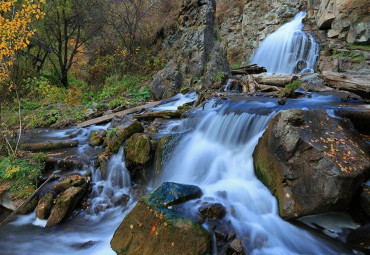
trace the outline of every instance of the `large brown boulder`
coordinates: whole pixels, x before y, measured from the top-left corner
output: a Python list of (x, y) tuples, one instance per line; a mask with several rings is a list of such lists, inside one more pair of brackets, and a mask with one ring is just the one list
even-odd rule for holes
[(273, 118), (258, 143), (253, 154), (255, 171), (257, 176), (270, 190), (277, 197), (281, 218), (291, 219), (307, 215), (345, 209), (369, 174), (370, 166), (369, 147), (362, 139), (349, 120), (330, 117), (325, 111), (319, 110), (304, 111), (296, 109), (282, 111)]
[(136, 205), (124, 219), (116, 231), (111, 241), (111, 247), (118, 255), (129, 254), (151, 255), (160, 254), (211, 254), (210, 234), (204, 228), (189, 219), (179, 216), (175, 210), (172, 210), (167, 206), (179, 204), (188, 200), (200, 197), (202, 193), (198, 187), (191, 185), (185, 185), (173, 183), (164, 183), (153, 193), (141, 198)]

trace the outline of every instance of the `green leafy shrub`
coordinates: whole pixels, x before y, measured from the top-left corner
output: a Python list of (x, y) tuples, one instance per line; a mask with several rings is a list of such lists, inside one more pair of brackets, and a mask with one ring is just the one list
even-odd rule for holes
[(41, 155), (37, 155), (36, 158), (30, 159), (18, 159), (11, 156), (0, 158), (0, 179), (4, 180), (8, 180), (12, 181), (12, 185), (11, 189), (14, 196), (24, 198), (30, 195), (35, 189), (35, 185), (40, 177), (44, 168), (44, 163), (43, 159)]
[(302, 84), (302, 81), (298, 80), (296, 80), (291, 83), (287, 84), (284, 89), (281, 93), (281, 97), (288, 97), (292, 96), (295, 90), (299, 88)]

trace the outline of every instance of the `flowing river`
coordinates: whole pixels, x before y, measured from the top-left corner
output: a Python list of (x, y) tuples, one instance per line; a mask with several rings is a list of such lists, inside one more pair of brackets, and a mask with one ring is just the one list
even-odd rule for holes
[[(323, 108), (333, 115), (335, 110), (343, 104), (340, 98), (321, 94), (313, 94), (311, 99), (290, 99), (285, 106), (278, 106), (277, 99), (255, 98), (251, 97), (222, 100), (211, 100), (191, 112), (189, 118), (168, 121), (159, 131), (158, 136), (180, 132), (182, 137), (164, 167), (160, 181), (156, 180), (146, 187), (138, 187), (131, 182), (129, 173), (125, 167), (123, 148), (108, 161), (108, 178), (102, 180), (99, 169), (95, 168), (93, 163), (85, 165), (82, 171), (74, 171), (83, 174), (88, 170), (92, 171), (92, 190), (88, 199), (89, 209), (77, 212), (63, 224), (49, 228), (44, 227), (46, 222), (36, 219), (35, 213), (23, 216), (17, 216), (15, 220), (0, 229), (0, 253), (6, 255), (31, 254), (115, 254), (111, 249), (109, 243), (116, 228), (138, 199), (134, 194), (139, 190), (143, 193), (151, 191), (165, 181), (172, 181), (180, 183), (198, 185), (204, 192), (203, 198), (212, 197), (224, 205), (228, 212), (227, 216), (240, 238), (249, 237), (243, 241), (245, 248), (253, 254), (326, 254), (353, 254), (336, 242), (326, 240), (281, 219), (278, 214), (277, 202), (270, 192), (254, 175), (252, 152), (269, 121), (280, 110), (288, 108), (299, 108), (306, 109)], [(93, 126), (78, 132), (79, 147), (74, 153), (83, 154), (91, 154), (92, 148), (86, 144), (92, 130), (107, 129), (109, 124), (102, 126)], [(58, 131), (44, 130), (31, 138), (39, 141), (68, 139), (70, 133), (78, 131), (75, 127), (67, 130)], [(194, 93), (183, 96), (178, 96), (159, 107), (163, 109), (170, 108), (194, 99)], [(131, 197), (127, 205), (114, 207), (108, 206), (108, 201), (125, 193)], [(344, 225), (348, 228), (356, 228), (357, 224), (350, 220)], [(357, 103), (346, 103), (346, 107), (356, 107)], [(341, 232), (340, 222), (337, 222), (337, 233)], [(195, 209), (194, 202), (188, 202)]]

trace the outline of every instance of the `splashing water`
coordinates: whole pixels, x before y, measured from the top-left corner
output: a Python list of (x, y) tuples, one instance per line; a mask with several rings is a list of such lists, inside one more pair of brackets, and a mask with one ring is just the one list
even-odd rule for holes
[(313, 73), (317, 59), (319, 55), (319, 47), (312, 35), (303, 31), (304, 24), (302, 22), (307, 12), (300, 12), (290, 21), (282, 26), (273, 33), (264, 39), (260, 46), (255, 53), (250, 64), (256, 64), (260, 66), (264, 66), (267, 70), (268, 73), (292, 74), (295, 73)]
[(267, 116), (245, 113), (240, 114), (228, 113), (226, 108), (219, 110), (211, 110), (203, 118), (195, 130), (184, 137), (178, 145), (173, 154), (173, 158), (164, 166), (162, 181), (171, 181), (197, 185), (201, 187), (204, 193), (204, 197), (212, 197), (226, 207), (228, 211), (228, 219), (232, 222), (238, 237), (245, 237), (243, 243), (246, 249), (254, 254), (339, 254), (337, 248), (282, 220), (278, 214), (278, 206), (276, 200), (265, 186), (255, 177), (252, 154), (260, 136), (261, 136), (269, 121), (275, 115), (275, 111)]

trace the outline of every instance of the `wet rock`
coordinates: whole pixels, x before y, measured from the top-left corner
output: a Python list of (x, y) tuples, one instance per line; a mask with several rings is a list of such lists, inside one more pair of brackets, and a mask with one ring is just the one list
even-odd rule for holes
[(360, 205), (362, 209), (370, 219), (370, 185), (364, 184), (363, 183), (363, 188), (360, 194)]
[(104, 139), (106, 135), (107, 131), (105, 130), (99, 129), (101, 130), (95, 131), (93, 132), (91, 136), (89, 141), (89, 145), (95, 147), (95, 146), (99, 146), (103, 144), (104, 143)]
[(201, 189), (199, 187), (192, 185), (186, 185), (169, 182), (165, 182), (155, 191), (150, 195), (150, 200), (152, 203), (159, 204), (161, 203), (167, 206), (169, 206), (181, 203), (197, 198), (201, 197), (202, 193)]
[(146, 168), (151, 162), (153, 158), (151, 141), (149, 135), (145, 134), (135, 134), (126, 141), (125, 148), (126, 165), (132, 176), (134, 180), (147, 181), (149, 180), (149, 177)]
[(46, 193), (43, 197), (39, 202), (36, 209), (36, 214), (37, 218), (44, 220), (48, 218), (50, 214), (53, 204), (54, 198), (54, 194), (51, 192)]
[(286, 100), (283, 98), (281, 98), (278, 102), (279, 105), (285, 105), (286, 104)]
[(111, 198), (111, 203), (115, 206), (124, 206), (122, 207), (126, 206), (130, 199), (130, 196), (126, 195), (127, 194), (123, 194), (121, 195), (115, 196)]
[(164, 120), (165, 119), (157, 118), (148, 126), (147, 131), (147, 133), (151, 135), (156, 135), (158, 132), (161, 125)]
[(346, 243), (353, 248), (364, 252), (369, 255), (370, 249), (370, 223), (367, 224), (357, 229), (351, 231), (346, 240)]
[(201, 214), (202, 215), (212, 220), (216, 220), (221, 219), (226, 215), (226, 210), (224, 206), (222, 204), (218, 203), (213, 203), (211, 204), (206, 202), (204, 203), (203, 203), (201, 207), (198, 208), (198, 210)]
[(151, 144), (149, 135), (145, 134), (135, 134), (129, 138), (127, 142), (125, 147), (125, 151), (126, 159), (132, 163), (132, 164), (143, 165), (147, 165), (151, 159)]
[(54, 186), (54, 191), (58, 193), (62, 192), (71, 187), (79, 187), (86, 186), (87, 184), (85, 178), (80, 175), (79, 175), (75, 174), (77, 175), (72, 175), (67, 177), (63, 180), (55, 185)]
[(302, 83), (301, 88), (305, 90), (305, 91), (316, 92), (324, 92), (333, 90), (333, 89), (324, 85), (324, 81), (320, 75), (318, 74), (311, 74), (313, 75), (309, 75), (302, 78)]
[(135, 121), (136, 120), (127, 115), (118, 115), (114, 116), (109, 127), (110, 129), (115, 128), (121, 127), (122, 128), (126, 128), (133, 124)]
[(34, 211), (37, 205), (39, 200), (37, 196), (35, 196), (31, 201), (24, 205), (18, 212), (20, 214), (25, 215), (30, 213)]
[(240, 240), (236, 239), (235, 239), (228, 245), (227, 254), (234, 254), (232, 255), (236, 254), (238, 255), (243, 254), (243, 246)]
[(56, 203), (53, 209), (52, 210), (47, 222), (46, 227), (50, 227), (59, 223), (69, 215), (76, 207), (81, 201), (82, 198), (85, 194), (88, 188), (84, 187), (71, 187), (66, 190), (57, 198)]
[(369, 146), (362, 139), (349, 120), (330, 117), (325, 111), (317, 110), (304, 111), (295, 109), (282, 111), (274, 117), (258, 143), (253, 154), (255, 171), (257, 176), (270, 190), (278, 199), (280, 217), (291, 219), (306, 215), (322, 213), (330, 211), (343, 210), (348, 206), (353, 197), (369, 174), (370, 167)]
[(108, 178), (107, 177), (108, 167), (107, 169), (108, 165), (108, 156), (106, 154), (102, 154), (98, 156), (97, 160), (99, 168), (101, 173), (101, 177), (104, 179)]
[(116, 231), (111, 241), (111, 248), (118, 254), (183, 254), (185, 250), (187, 254), (211, 254), (210, 236), (208, 232), (199, 225), (188, 219), (179, 216), (173, 211), (165, 206), (171, 204), (186, 201), (200, 195), (198, 187), (188, 185), (165, 183), (154, 192), (140, 199), (136, 205), (124, 219)]
[(120, 127), (108, 130), (105, 142), (107, 145), (106, 152), (116, 153), (120, 150), (119, 149), (123, 144), (123, 142), (134, 134), (136, 133), (140, 133), (144, 131), (144, 129), (140, 122), (136, 121), (135, 121), (127, 127)]
[(87, 249), (87, 248), (91, 247), (97, 243), (97, 241), (90, 241), (92, 240), (82, 243), (76, 243), (71, 245), (72, 248), (79, 250)]
[(175, 149), (177, 145), (181, 140), (183, 136), (182, 134), (170, 134), (172, 135), (167, 135), (160, 138), (158, 143), (156, 152), (155, 157), (155, 179), (158, 179), (161, 173), (162, 172), (163, 166), (172, 156)]

